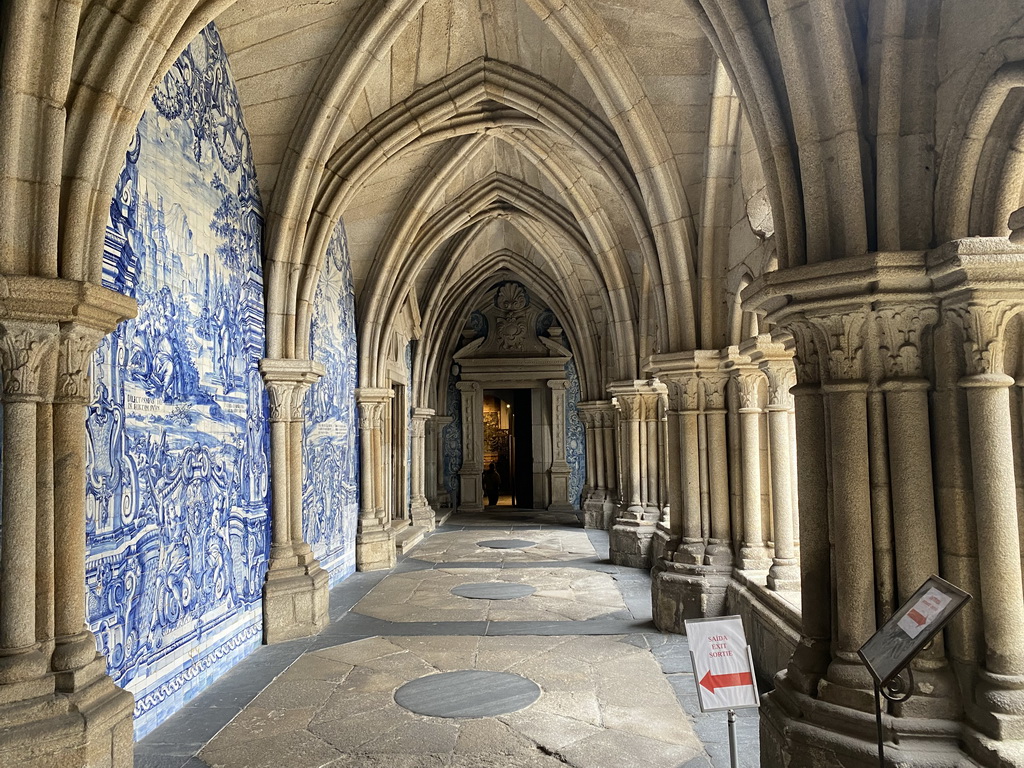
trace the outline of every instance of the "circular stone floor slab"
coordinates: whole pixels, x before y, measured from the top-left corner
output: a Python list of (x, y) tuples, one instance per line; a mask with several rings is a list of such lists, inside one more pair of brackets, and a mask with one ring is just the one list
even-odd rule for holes
[(477, 583), (463, 584), (450, 589), (451, 594), (466, 598), (496, 600), (510, 600), (531, 595), (537, 590), (530, 585), (504, 582), (489, 582), (485, 583)]
[(472, 670), (464, 670), (425, 676), (412, 681), (400, 687), (393, 696), (397, 704), (417, 714), (432, 717), (457, 718), (474, 718), (489, 717), (518, 711), (535, 702), (540, 697), (540, 688), (536, 683), (518, 675), (490, 671)]
[(520, 539), (497, 539), (495, 540), (487, 540), (477, 542), (477, 546), (498, 549), (524, 549), (535, 546), (537, 542)]

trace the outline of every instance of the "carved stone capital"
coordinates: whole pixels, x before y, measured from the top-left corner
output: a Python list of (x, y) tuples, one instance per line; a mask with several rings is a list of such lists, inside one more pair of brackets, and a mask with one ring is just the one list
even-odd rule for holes
[(89, 372), (92, 358), (106, 332), (101, 330), (72, 323), (61, 324), (57, 355), (57, 372), (54, 398), (55, 402), (87, 405), (91, 398)]
[(906, 304), (897, 306), (882, 306), (876, 309), (874, 317), (879, 339), (879, 354), (883, 375), (886, 379), (901, 378), (919, 378), (924, 375), (922, 349), (923, 337), (927, 330), (938, 321), (938, 308), (925, 305)]
[(304, 417), (303, 402), (306, 391), (326, 372), (323, 366), (311, 360), (272, 358), (266, 358), (260, 361), (259, 368), (268, 392), (270, 403), (270, 421), (302, 421)]
[(628, 421), (636, 421), (641, 419), (643, 411), (643, 404), (640, 396), (635, 394), (618, 394), (616, 398), (620, 419)]
[(724, 372), (711, 371), (701, 372), (700, 379), (704, 402), (704, 409), (708, 411), (720, 411), (726, 409), (726, 389), (730, 376)]
[(681, 412), (695, 412), (699, 410), (700, 404), (700, 383), (697, 371), (675, 374), (665, 377), (668, 388), (669, 407), (674, 411)]
[(359, 414), (359, 426), (361, 431), (367, 431), (381, 429), (383, 425), (384, 404), (379, 401), (364, 401), (357, 402)]
[[(3, 394), (5, 402), (41, 400), (52, 392), (54, 356), (58, 339), (58, 330), (56, 324), (15, 321), (5, 321), (0, 327), (0, 362), (3, 378)], [(51, 376), (44, 375), (49, 369)]]
[(819, 349), (824, 352), (828, 375), (831, 380), (860, 380), (866, 377), (864, 360), (865, 334), (869, 311), (859, 308), (847, 311), (838, 310), (831, 314), (809, 318), (819, 337)]
[(762, 362), (761, 369), (767, 378), (768, 386), (768, 410), (792, 410), (794, 406), (794, 400), (790, 390), (796, 382), (796, 377), (793, 365), (790, 361), (773, 360)]
[(1005, 333), (1006, 326), (1013, 315), (1019, 308), (1019, 304), (998, 300), (972, 301), (968, 303), (947, 305), (945, 309), (946, 316), (962, 328), (964, 336), (964, 348), (967, 375), (994, 374), (1004, 373), (1003, 359), (1005, 348)]
[(759, 369), (740, 369), (736, 376), (738, 387), (740, 409), (748, 411), (759, 411), (761, 407), (760, 386), (765, 377)]

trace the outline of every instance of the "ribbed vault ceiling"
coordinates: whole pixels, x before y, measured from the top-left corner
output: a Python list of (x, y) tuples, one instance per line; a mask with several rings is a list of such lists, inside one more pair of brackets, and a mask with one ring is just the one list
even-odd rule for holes
[(428, 354), (447, 355), (476, 296), (501, 267), (564, 308), (561, 320), (578, 355), (586, 358), (595, 391), (610, 379), (637, 377), (642, 357), (655, 349), (694, 343), (694, 234), (702, 193), (714, 57), (709, 44), (681, 4), (672, 0), (587, 1), (579, 0), (375, 0), (313, 3), (256, 0), (235, 3), (217, 19), (242, 100), (268, 214), (269, 294), (281, 298), (277, 314), (295, 316), (270, 332), (270, 354), (301, 356), (308, 345), (308, 308), (325, 245), (336, 221), (343, 218), (349, 238), (360, 324), (363, 385), (375, 385), (383, 374), (370, 362), (385, 359), (393, 323), (410, 297), (418, 302)]

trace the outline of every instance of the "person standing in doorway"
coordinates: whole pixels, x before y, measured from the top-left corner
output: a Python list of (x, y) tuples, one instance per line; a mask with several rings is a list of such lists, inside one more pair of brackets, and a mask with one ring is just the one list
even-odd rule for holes
[(482, 475), (483, 489), (488, 498), (488, 504), (491, 506), (497, 506), (501, 483), (501, 475), (497, 472), (495, 463), (491, 463), (488, 468)]

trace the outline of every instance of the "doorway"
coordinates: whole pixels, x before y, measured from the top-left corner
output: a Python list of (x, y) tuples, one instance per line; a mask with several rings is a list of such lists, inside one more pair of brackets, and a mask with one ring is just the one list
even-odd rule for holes
[(533, 445), (532, 422), (532, 389), (503, 389), (499, 390), (484, 390), (483, 466), (486, 471), (493, 463), (500, 477), (497, 505), (532, 508), (533, 503)]

